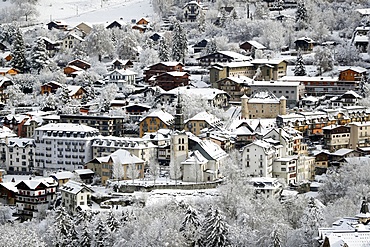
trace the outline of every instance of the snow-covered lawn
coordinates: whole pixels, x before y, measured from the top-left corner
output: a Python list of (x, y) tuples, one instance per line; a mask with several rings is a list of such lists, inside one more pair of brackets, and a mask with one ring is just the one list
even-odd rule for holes
[[(37, 17), (37, 21), (45, 24), (52, 20), (65, 20), (70, 26), (77, 25), (82, 22), (87, 22), (91, 24), (105, 23), (120, 19), (126, 22), (129, 22), (133, 19), (139, 20), (140, 18), (145, 17), (150, 19), (153, 15), (153, 9), (150, 0), (65, 0), (61, 1), (53, 0), (39, 0), (37, 4), (37, 9), (40, 15)], [(0, 1), (0, 9), (9, 6), (9, 0), (5, 2)]]

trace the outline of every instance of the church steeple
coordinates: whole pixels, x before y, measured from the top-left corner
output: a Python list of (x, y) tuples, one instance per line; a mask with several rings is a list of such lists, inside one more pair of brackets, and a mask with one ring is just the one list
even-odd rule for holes
[(182, 131), (184, 128), (184, 119), (182, 106), (180, 94), (178, 93), (177, 97), (178, 101), (176, 107), (175, 122), (174, 129), (180, 131)]

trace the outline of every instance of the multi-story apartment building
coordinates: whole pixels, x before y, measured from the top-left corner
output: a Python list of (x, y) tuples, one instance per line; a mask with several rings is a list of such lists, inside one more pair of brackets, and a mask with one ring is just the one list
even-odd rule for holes
[(98, 129), (101, 135), (106, 136), (123, 136), (124, 130), (124, 123), (127, 117), (123, 116), (119, 116), (97, 115), (92, 115), (60, 114), (60, 122), (65, 123), (82, 124)]
[(149, 164), (150, 159), (153, 157), (157, 157), (157, 146), (155, 145), (149, 140), (141, 138), (119, 137), (110, 136), (108, 137), (100, 137), (95, 139), (92, 144), (92, 149), (93, 157), (100, 157), (107, 156), (119, 149), (123, 149), (140, 158), (145, 161), (145, 165)]
[(224, 64), (220, 64), (218, 63), (213, 65), (209, 68), (210, 82), (212, 86), (212, 87), (221, 89), (218, 84), (219, 84), (218, 81), (229, 77), (246, 77), (250, 79), (252, 79), (256, 72), (254, 66), (251, 62), (247, 61), (243, 61), (245, 62), (232, 62)]
[(350, 131), (349, 148), (353, 149), (370, 146), (370, 122), (353, 122), (347, 125), (350, 127)]
[(265, 141), (261, 140), (256, 140), (256, 141), (247, 145), (243, 148), (242, 155), (242, 159), (244, 167), (245, 172), (250, 175), (256, 177), (272, 177), (272, 173), (273, 169), (272, 165), (275, 157), (275, 150), (271, 144)]
[(58, 184), (55, 180), (51, 178), (45, 179), (40, 180), (25, 180), (21, 181), (15, 185), (18, 191), (16, 194), (16, 214), (23, 220), (27, 220), (37, 216), (40, 212), (48, 209), (48, 208), (56, 197), (55, 195)]
[(324, 148), (328, 149), (331, 153), (339, 149), (344, 148), (348, 148), (350, 143), (350, 132), (351, 128), (349, 126), (339, 125), (328, 125), (330, 126), (323, 127), (324, 141)]
[(140, 137), (141, 137), (146, 133), (152, 133), (157, 131), (160, 129), (167, 129), (171, 128), (174, 123), (174, 117), (170, 114), (162, 110), (158, 110), (152, 112), (146, 116), (146, 117), (141, 120), (139, 125), (140, 127)]
[(34, 138), (36, 143), (35, 158), (35, 169), (41, 171), (46, 169), (53, 170), (68, 170), (72, 171), (76, 169), (83, 169), (85, 163), (93, 158), (91, 145), (92, 145), (94, 139), (99, 136), (99, 131), (96, 129), (85, 125), (68, 123), (61, 123), (55, 124), (51, 123), (40, 127), (35, 130)]
[(36, 147), (35, 140), (27, 138), (20, 138), (17, 137), (13, 138), (7, 138), (3, 141), (0, 144), (2, 148), (5, 152), (5, 157), (0, 157), (5, 164), (6, 169), (9, 174), (28, 174), (32, 172), (34, 167), (35, 157), (35, 151)]

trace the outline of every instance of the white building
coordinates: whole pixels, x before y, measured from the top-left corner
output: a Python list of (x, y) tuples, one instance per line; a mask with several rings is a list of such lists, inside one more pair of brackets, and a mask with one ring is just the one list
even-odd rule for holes
[(133, 85), (135, 82), (136, 75), (137, 73), (128, 69), (119, 69), (121, 70), (116, 69), (111, 72), (108, 73), (108, 77), (107, 78), (110, 83), (114, 83), (118, 86), (120, 91), (122, 91), (126, 85)]
[(25, 180), (21, 181), (15, 185), (18, 191), (16, 194), (16, 214), (24, 220), (26, 219), (30, 219), (37, 216), (41, 212), (47, 210), (50, 205), (56, 198), (55, 194), (58, 183), (52, 178), (46, 178), (38, 180)]
[(186, 182), (206, 182), (208, 177), (207, 168), (208, 161), (200, 152), (196, 150), (189, 153), (189, 157), (185, 161), (181, 162), (181, 166), (183, 171), (183, 181)]
[(91, 193), (94, 191), (85, 185), (85, 184), (70, 180), (70, 181), (63, 185), (60, 189), (62, 197), (62, 204), (66, 209), (66, 210), (70, 212), (75, 213), (78, 208), (83, 210), (89, 208), (88, 204), (90, 204), (91, 197)]
[(76, 169), (83, 169), (85, 163), (93, 158), (91, 145), (92, 145), (94, 139), (99, 136), (99, 131), (94, 128), (79, 124), (63, 123), (56, 124), (52, 123), (40, 127), (35, 130), (34, 138), (36, 143), (35, 158), (35, 170), (42, 170), (46, 169), (53, 170), (59, 170), (59, 169), (72, 171)]
[(145, 161), (145, 165), (147, 165), (152, 157), (157, 155), (157, 146), (155, 145), (149, 140), (142, 138), (124, 137), (106, 136), (102, 136), (95, 139), (92, 145), (93, 157), (100, 157), (107, 156), (119, 149), (122, 149), (127, 151)]
[[(4, 152), (5, 150), (5, 157), (4, 161), (7, 172), (12, 174), (17, 173), (28, 173), (32, 172), (34, 166), (35, 158), (35, 153), (36, 145), (34, 139), (26, 138), (20, 138), (16, 137), (14, 138), (6, 138), (1, 145)], [(2, 159), (4, 158), (2, 155)]]
[(267, 198), (272, 197), (276, 198), (279, 197), (282, 191), (282, 185), (278, 180), (277, 178), (265, 177), (254, 177), (249, 181), (254, 188), (256, 192), (256, 194), (259, 194), (264, 196)]
[(276, 154), (273, 145), (265, 141), (261, 140), (256, 140), (256, 141), (247, 145), (243, 148), (242, 155), (242, 159), (246, 173), (252, 176), (257, 177), (272, 177), (272, 165)]

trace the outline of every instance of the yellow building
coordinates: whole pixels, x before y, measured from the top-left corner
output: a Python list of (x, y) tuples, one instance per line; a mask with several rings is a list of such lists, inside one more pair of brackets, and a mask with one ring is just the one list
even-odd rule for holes
[[(112, 179), (124, 180), (140, 178), (144, 178), (144, 165), (145, 161), (133, 155), (129, 152), (125, 150), (119, 149), (110, 155), (93, 159), (86, 164), (87, 168), (93, 171), (101, 177), (101, 182), (104, 186), (106, 184), (107, 180)], [(118, 168), (115, 173), (114, 168), (114, 164), (122, 166), (121, 172)]]
[(142, 137), (146, 132), (152, 133), (157, 131), (160, 129), (170, 129), (174, 122), (174, 117), (170, 114), (162, 110), (158, 110), (149, 114), (144, 118), (141, 120), (139, 125), (140, 129), (140, 137)]
[(219, 119), (213, 115), (205, 111), (204, 111), (197, 114), (191, 118), (185, 121), (185, 130), (190, 132), (198, 136), (201, 132), (202, 129), (209, 128), (221, 127), (222, 124), (220, 119)]
[(275, 95), (268, 91), (257, 91), (251, 95), (251, 99), (245, 95), (241, 97), (242, 103), (241, 117), (244, 119), (275, 118), (279, 115), (286, 115), (286, 99), (283, 95), (279, 100)]

